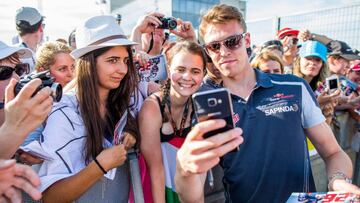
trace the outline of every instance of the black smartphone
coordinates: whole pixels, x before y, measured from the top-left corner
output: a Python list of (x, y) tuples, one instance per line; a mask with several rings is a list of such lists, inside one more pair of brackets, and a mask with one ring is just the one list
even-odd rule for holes
[(227, 125), (221, 128), (207, 133), (202, 137), (207, 138), (216, 134), (227, 131), (234, 128), (233, 118), (232, 120), (233, 110), (230, 94), (228, 90), (224, 88), (216, 89), (196, 93), (192, 96), (195, 113), (197, 121), (200, 122), (207, 120), (214, 119), (224, 119)]

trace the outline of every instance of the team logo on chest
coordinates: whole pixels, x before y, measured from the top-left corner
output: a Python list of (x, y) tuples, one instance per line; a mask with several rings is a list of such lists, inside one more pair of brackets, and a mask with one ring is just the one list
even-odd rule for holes
[(264, 109), (263, 111), (267, 117), (268, 116), (275, 115), (275, 114), (289, 112), (295, 112), (299, 110), (297, 109), (299, 109), (297, 104), (291, 104), (293, 105), (276, 106), (272, 108)]
[(288, 95), (285, 95), (284, 93), (277, 93), (271, 97), (263, 99), (262, 103), (264, 104), (259, 106), (255, 108), (263, 112), (264, 112), (265, 116), (274, 116), (289, 112), (296, 112), (299, 110), (299, 106), (295, 100), (292, 99), (296, 96), (292, 94)]

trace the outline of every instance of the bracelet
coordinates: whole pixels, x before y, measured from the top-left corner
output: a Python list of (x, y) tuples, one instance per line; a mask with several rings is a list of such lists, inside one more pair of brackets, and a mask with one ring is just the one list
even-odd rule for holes
[(107, 174), (107, 172), (100, 164), (96, 158), (93, 159), (98, 166), (104, 174)]
[(333, 189), (333, 182), (337, 179), (341, 179), (346, 181), (346, 182), (351, 184), (352, 183), (352, 179), (347, 177), (347, 175), (342, 172), (338, 171), (339, 172), (336, 172), (329, 177), (328, 180), (329, 180), (328, 187), (329, 191), (332, 191)]

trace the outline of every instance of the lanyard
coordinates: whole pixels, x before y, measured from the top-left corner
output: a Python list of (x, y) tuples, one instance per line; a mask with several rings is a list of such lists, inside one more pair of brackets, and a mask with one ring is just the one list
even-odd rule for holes
[(183, 112), (179, 130), (177, 129), (176, 124), (172, 116), (171, 109), (171, 105), (170, 98), (167, 98), (167, 102), (168, 110), (169, 111), (171, 124), (173, 128), (174, 134), (174, 136), (182, 137), (182, 133), (188, 116), (189, 106), (190, 101), (189, 103), (190, 97), (186, 102), (185, 107)]

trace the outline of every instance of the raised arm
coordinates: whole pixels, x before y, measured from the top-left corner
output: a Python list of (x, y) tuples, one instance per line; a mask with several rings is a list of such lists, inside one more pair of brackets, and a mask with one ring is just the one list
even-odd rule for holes
[(19, 94), (15, 98), (14, 91), (16, 80), (12, 79), (6, 89), (5, 102), (5, 122), (0, 128), (0, 158), (8, 159), (12, 157), (18, 148), (23, 142), (28, 134), (41, 124), (44, 121), (51, 110), (53, 101), (50, 95), (52, 91), (48, 87), (41, 89), (36, 95), (32, 97), (33, 93), (41, 83), (41, 79), (36, 79), (31, 81), (23, 87)]
[(157, 18), (159, 17), (163, 17), (164, 15), (160, 13), (159, 13), (154, 12), (147, 15), (142, 16), (137, 22), (137, 23), (133, 29), (131, 34), (130, 39), (131, 40), (138, 43), (138, 45), (134, 46), (137, 51), (144, 51), (142, 46), (141, 35), (144, 33), (149, 33), (154, 31), (155, 27), (161, 25), (161, 21)]

